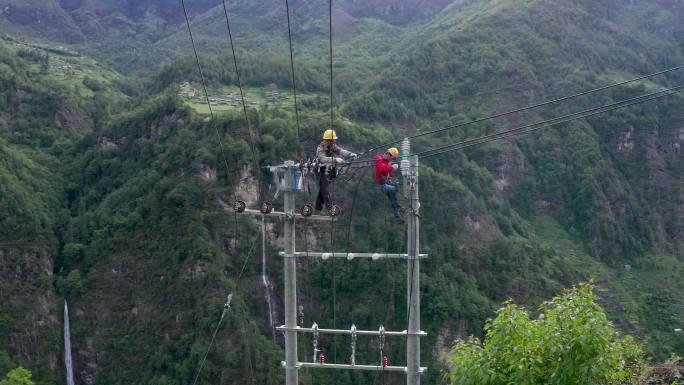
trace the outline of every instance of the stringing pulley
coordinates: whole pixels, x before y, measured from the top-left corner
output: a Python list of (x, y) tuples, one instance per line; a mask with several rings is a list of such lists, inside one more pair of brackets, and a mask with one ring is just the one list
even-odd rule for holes
[(235, 212), (240, 213), (244, 212), (246, 208), (246, 204), (245, 202), (240, 200), (236, 200), (233, 204), (233, 208)]
[(260, 212), (264, 214), (268, 214), (272, 212), (273, 208), (273, 204), (272, 203), (268, 201), (264, 201), (261, 205), (260, 210)]

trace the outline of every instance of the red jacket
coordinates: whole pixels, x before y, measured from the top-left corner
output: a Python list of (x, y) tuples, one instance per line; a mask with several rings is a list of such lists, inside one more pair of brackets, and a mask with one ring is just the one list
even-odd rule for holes
[(393, 168), (390, 162), (391, 160), (383, 158), (383, 154), (378, 154), (374, 156), (375, 164), (375, 180), (377, 184), (381, 184), (387, 177), (392, 177), (391, 172), (392, 174)]

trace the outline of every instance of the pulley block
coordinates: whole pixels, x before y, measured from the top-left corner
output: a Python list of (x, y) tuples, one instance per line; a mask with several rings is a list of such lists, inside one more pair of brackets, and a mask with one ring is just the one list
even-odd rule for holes
[(240, 200), (236, 200), (233, 205), (233, 208), (235, 212), (240, 213), (244, 212), (246, 208), (246, 204), (245, 202)]
[(272, 212), (273, 208), (273, 204), (272, 203), (268, 201), (264, 201), (261, 205), (260, 210), (260, 212), (264, 214), (268, 214)]
[(300, 210), (300, 214), (304, 217), (309, 217), (313, 214), (314, 210), (312, 206), (310, 204), (306, 204), (302, 206)]
[(342, 209), (339, 205), (335, 204), (331, 204), (327, 206), (327, 208), (328, 214), (332, 217), (336, 217), (342, 214)]

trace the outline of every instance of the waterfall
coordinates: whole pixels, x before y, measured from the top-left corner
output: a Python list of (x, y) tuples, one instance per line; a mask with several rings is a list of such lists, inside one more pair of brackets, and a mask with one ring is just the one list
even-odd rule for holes
[(71, 346), (70, 335), (70, 324), (69, 319), (67, 302), (65, 300), (64, 309), (64, 339), (65, 357), (66, 375), (66, 379), (67, 385), (74, 385), (74, 380), (72, 360)]
[(275, 340), (275, 333), (273, 317), (273, 308), (271, 296), (271, 291), (270, 284), (268, 278), (267, 271), (266, 248), (266, 229), (264, 221), (264, 214), (261, 218), (262, 232), (262, 272), (261, 276), (262, 280), (265, 290), (265, 297), (268, 307), (269, 326), (271, 330), (273, 340)]

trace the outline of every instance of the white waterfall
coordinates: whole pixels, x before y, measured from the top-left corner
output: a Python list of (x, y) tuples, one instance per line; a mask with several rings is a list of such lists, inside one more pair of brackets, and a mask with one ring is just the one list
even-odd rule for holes
[(64, 341), (65, 355), (66, 377), (67, 385), (74, 385), (74, 380), (72, 360), (71, 346), (70, 335), (70, 326), (68, 310), (67, 302), (65, 300), (64, 309)]

